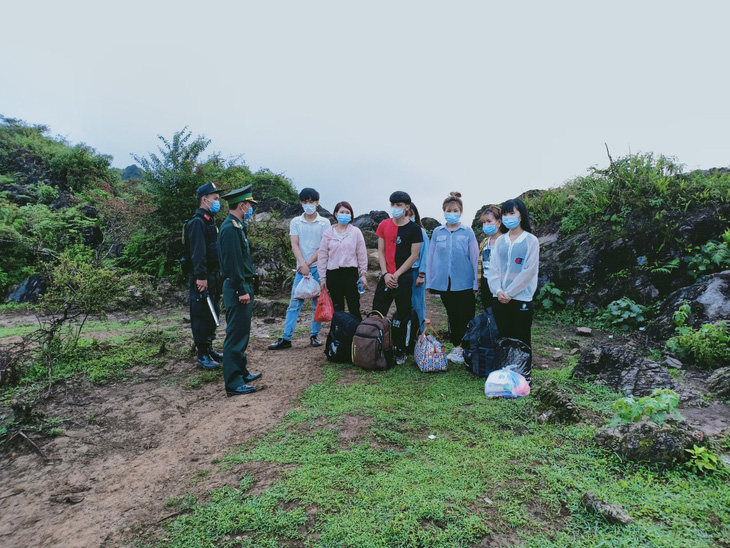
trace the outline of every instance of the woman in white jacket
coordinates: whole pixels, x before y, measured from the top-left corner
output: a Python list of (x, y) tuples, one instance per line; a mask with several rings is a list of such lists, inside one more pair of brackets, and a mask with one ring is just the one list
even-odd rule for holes
[[(510, 231), (497, 240), (491, 257), (488, 278), (489, 287), (495, 297), (493, 301), (493, 313), (501, 336), (520, 340), (531, 347), (531, 329), (534, 312), (533, 297), (536, 291), (539, 265), (539, 243), (537, 237), (533, 234), (528, 212), (524, 203), (521, 199), (507, 200), (502, 206), (502, 223)], [(525, 377), (530, 382), (531, 358), (527, 368)]]

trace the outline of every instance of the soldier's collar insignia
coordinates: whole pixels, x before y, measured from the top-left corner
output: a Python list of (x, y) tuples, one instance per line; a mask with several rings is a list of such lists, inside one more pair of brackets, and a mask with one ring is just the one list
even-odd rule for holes
[(210, 216), (208, 214), (204, 214), (204, 217), (206, 221), (210, 221)]
[(242, 228), (240, 223), (237, 221), (236, 220), (232, 220), (232, 224), (234, 227), (239, 229)]

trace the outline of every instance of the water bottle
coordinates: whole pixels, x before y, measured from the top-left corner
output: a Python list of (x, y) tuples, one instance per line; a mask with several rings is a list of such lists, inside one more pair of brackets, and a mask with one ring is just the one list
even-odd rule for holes
[(362, 278), (359, 278), (357, 283), (357, 287), (359, 294), (363, 294), (365, 291), (364, 284)]

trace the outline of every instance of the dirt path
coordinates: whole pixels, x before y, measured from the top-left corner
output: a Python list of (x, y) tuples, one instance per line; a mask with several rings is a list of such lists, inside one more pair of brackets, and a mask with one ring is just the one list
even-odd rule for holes
[(166, 369), (145, 369), (146, 378), (133, 382), (104, 386), (69, 387), (53, 396), (46, 410), (48, 416), (59, 416), (69, 420), (63, 424), (64, 434), (40, 446), (49, 460), (45, 461), (37, 454), (24, 451), (0, 464), (0, 546), (85, 547), (118, 545), (136, 524), (152, 524), (175, 511), (165, 506), (165, 500), (192, 492), (202, 492), (226, 484), (237, 485), (243, 473), (220, 474), (212, 461), (225, 455), (232, 447), (274, 427), (305, 388), (321, 380), (322, 349), (308, 346), (308, 340), (295, 340), (295, 349), (278, 353), (265, 350), (271, 340), (255, 340), (249, 354), (253, 370), (260, 369), (265, 373), (259, 385), (266, 388), (254, 395), (226, 398), (220, 380), (193, 391), (170, 379), (193, 368), (189, 363), (170, 364)]

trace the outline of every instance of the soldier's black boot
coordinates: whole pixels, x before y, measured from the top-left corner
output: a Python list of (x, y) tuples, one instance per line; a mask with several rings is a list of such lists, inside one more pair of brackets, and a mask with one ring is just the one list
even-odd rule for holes
[(207, 352), (211, 359), (217, 362), (221, 362), (223, 358), (223, 354), (222, 353), (217, 351), (211, 347), (209, 347)]
[(210, 370), (218, 368), (220, 365), (217, 361), (213, 360), (208, 353), (208, 349), (199, 349), (198, 354), (197, 362), (197, 366), (205, 370)]

